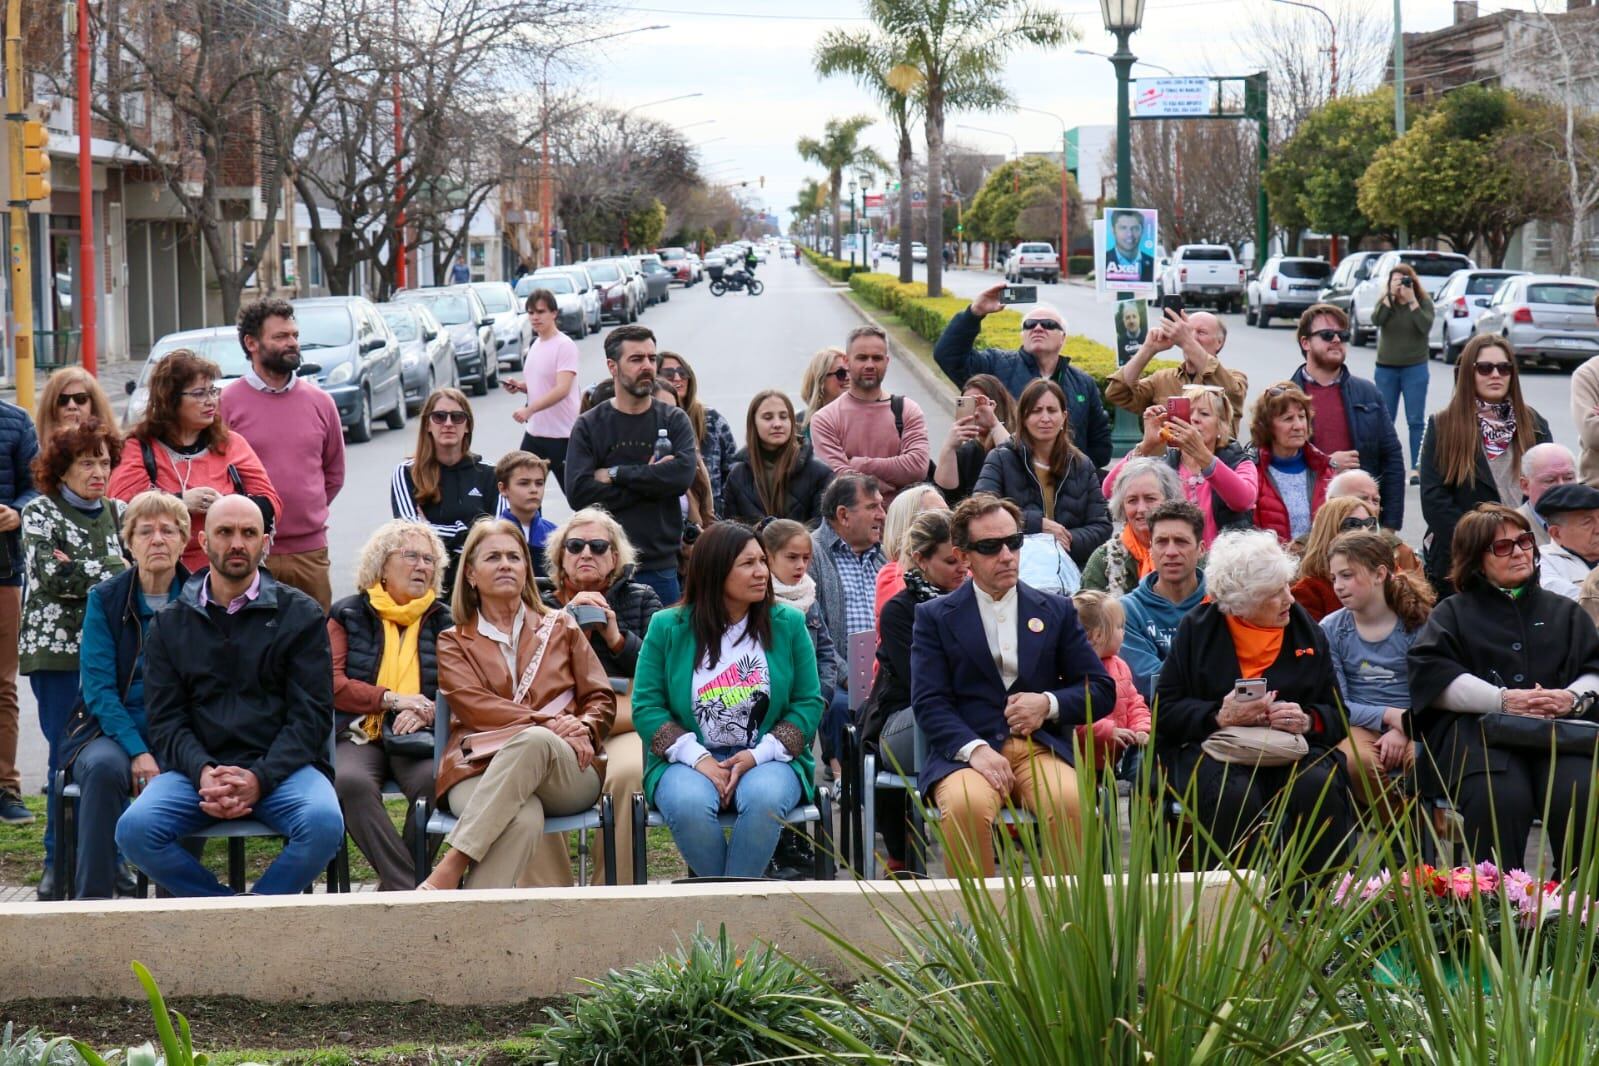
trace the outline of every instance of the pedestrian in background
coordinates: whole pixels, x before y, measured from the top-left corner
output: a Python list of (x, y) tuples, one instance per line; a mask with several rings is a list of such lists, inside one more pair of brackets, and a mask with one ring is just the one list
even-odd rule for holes
[(844, 392), (848, 385), (849, 378), (844, 350), (833, 345), (819, 350), (810, 358), (802, 375), (800, 393), (800, 399), (804, 406), (797, 414), (803, 440), (810, 444), (810, 424), (817, 412)]
[(251, 444), (284, 505), (273, 527), (272, 546), (265, 565), (277, 580), (306, 592), (327, 611), (332, 602), (327, 526), (330, 508), (345, 479), (345, 450), (343, 428), (335, 401), (322, 389), (300, 377), (299, 333), (292, 306), (284, 300), (257, 300), (241, 308), (238, 320), (239, 338), (250, 364), (244, 376), (223, 389), (220, 408), (222, 420)]
[(495, 469), (470, 450), (475, 424), (469, 401), (462, 391), (448, 387), (436, 389), (424, 402), (415, 452), (396, 468), (391, 485), (392, 517), (428, 523), (450, 553), (440, 596), (446, 596), (453, 589), (460, 553), (470, 527), (481, 516), (499, 514), (505, 505), (498, 493)]
[(878, 479), (886, 506), (899, 489), (927, 479), (930, 456), (925, 417), (919, 405), (908, 397), (892, 395), (883, 387), (890, 361), (886, 335), (880, 327), (866, 324), (851, 331), (846, 343), (849, 390), (812, 417), (812, 440), (818, 458), (838, 473), (850, 470)]
[(32, 824), (34, 817), (21, 800), (22, 785), (17, 763), (19, 708), (17, 696), (18, 644), (20, 632), (23, 559), (20, 531), (22, 510), (37, 496), (30, 467), (38, 451), (37, 436), (27, 412), (16, 404), (0, 401), (0, 823), (17, 825)]
[(574, 341), (558, 328), (558, 301), (550, 290), (538, 287), (529, 294), (526, 304), (536, 336), (525, 356), (526, 381), (506, 379), (501, 383), (507, 392), (524, 394), (527, 398), (526, 405), (514, 413), (512, 418), (526, 426), (520, 449), (545, 460), (564, 495), (566, 491), (565, 470), (568, 439), (579, 412), (579, 391), (576, 385), (581, 355)]
[(1419, 483), (1418, 467), (1426, 410), (1426, 393), (1430, 376), (1428, 339), (1435, 312), (1432, 301), (1415, 270), (1402, 262), (1393, 268), (1386, 282), (1386, 290), (1374, 309), (1372, 320), (1378, 331), (1377, 358), (1375, 381), (1390, 417), (1397, 417), (1401, 396), (1404, 402), (1411, 458), (1411, 482)]

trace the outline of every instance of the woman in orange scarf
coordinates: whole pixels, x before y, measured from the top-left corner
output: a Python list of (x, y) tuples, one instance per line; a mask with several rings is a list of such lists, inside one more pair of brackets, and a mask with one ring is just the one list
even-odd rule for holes
[(1109, 497), (1109, 511), (1120, 530), (1089, 557), (1083, 572), (1082, 589), (1100, 591), (1120, 596), (1132, 591), (1144, 577), (1155, 571), (1149, 548), (1150, 532), (1147, 516), (1159, 503), (1182, 498), (1182, 489), (1176, 473), (1163, 459), (1136, 456), (1122, 464)]

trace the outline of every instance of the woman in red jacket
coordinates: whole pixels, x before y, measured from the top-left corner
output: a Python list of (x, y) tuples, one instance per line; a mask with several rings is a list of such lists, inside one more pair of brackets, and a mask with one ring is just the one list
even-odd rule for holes
[(192, 573), (209, 565), (197, 539), (209, 507), (222, 495), (245, 494), (259, 505), (269, 531), (283, 505), (255, 452), (241, 434), (230, 433), (219, 414), (220, 390), (215, 384), (222, 374), (215, 363), (188, 349), (175, 349), (159, 361), (149, 377), (149, 403), (144, 418), (131, 431), (109, 485), (109, 496), (128, 501), (142, 491), (155, 489), (180, 496), (191, 516), (191, 533), (180, 562)]
[(1291, 382), (1284, 381), (1267, 388), (1255, 405), (1251, 426), (1252, 442), (1256, 450), (1259, 473), (1258, 497), (1255, 507), (1255, 526), (1275, 532), (1281, 542), (1289, 543), (1309, 532), (1313, 515), (1324, 503), (1327, 485), (1334, 474), (1329, 457), (1310, 443), (1314, 413), (1309, 397)]

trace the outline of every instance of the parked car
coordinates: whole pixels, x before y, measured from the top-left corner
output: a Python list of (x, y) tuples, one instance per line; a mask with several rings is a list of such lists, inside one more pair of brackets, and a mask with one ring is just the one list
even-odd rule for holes
[(360, 296), (330, 296), (293, 301), (303, 361), (318, 364), (317, 382), (335, 401), (350, 442), (361, 443), (371, 440), (373, 416), (381, 416), (390, 430), (404, 429), (407, 415), (400, 343), (370, 300)]
[(1411, 249), (1384, 251), (1371, 267), (1367, 278), (1355, 288), (1350, 313), (1354, 345), (1359, 346), (1375, 339), (1376, 331), (1371, 322), (1376, 303), (1383, 293), (1392, 269), (1401, 263), (1407, 264), (1415, 270), (1428, 294), (1434, 300), (1448, 277), (1458, 270), (1476, 268), (1475, 262), (1468, 257), (1458, 253)]
[(635, 320), (643, 315), (649, 306), (648, 288), (637, 260), (629, 256), (614, 256), (589, 262), (601, 264), (612, 264), (620, 271), (632, 294)]
[(1489, 304), (1493, 295), (1508, 279), (1526, 273), (1521, 271), (1490, 269), (1456, 270), (1439, 290), (1435, 299), (1435, 314), (1429, 337), (1429, 357), (1440, 353), (1447, 364), (1456, 365), (1461, 350), (1472, 334), (1478, 319)]
[(1379, 251), (1358, 251), (1349, 253), (1343, 257), (1319, 295), (1319, 302), (1330, 304), (1349, 314), (1355, 289), (1370, 276), (1370, 269), (1383, 254)]
[(647, 289), (647, 303), (651, 305), (670, 301), (670, 285), (673, 279), (672, 273), (655, 258), (642, 259), (642, 270)]
[(177, 332), (163, 336), (153, 345), (136, 380), (129, 380), (125, 387), (129, 398), (125, 409), (124, 426), (132, 427), (144, 417), (148, 403), (148, 382), (155, 366), (170, 352), (179, 348), (191, 350), (217, 364), (225, 381), (241, 377), (249, 367), (248, 359), (242, 348), (236, 326), (223, 326)]
[(582, 300), (587, 318), (587, 332), (597, 332), (601, 329), (602, 315), (602, 296), (600, 288), (583, 267), (574, 264), (543, 268), (535, 272), (534, 276), (541, 279), (556, 274), (564, 275), (570, 278)]
[(1295, 318), (1318, 301), (1319, 293), (1331, 277), (1332, 269), (1326, 261), (1318, 258), (1275, 256), (1267, 260), (1258, 275), (1249, 281), (1246, 311), (1246, 324), (1267, 328), (1273, 317)]
[(1521, 363), (1544, 362), (1569, 369), (1599, 353), (1599, 324), (1595, 301), (1599, 294), (1599, 283), (1583, 277), (1545, 274), (1524, 274), (1506, 280), (1492, 297), (1488, 306), (1476, 322), (1475, 333), (1501, 333), (1509, 339)]
[(696, 279), (693, 264), (686, 249), (679, 247), (658, 248), (658, 254), (662, 263), (672, 274), (675, 281), (687, 287), (692, 286)]
[(637, 321), (639, 314), (637, 299), (627, 277), (620, 266), (612, 261), (589, 261), (581, 264), (598, 287), (600, 293), (602, 318), (609, 317), (623, 324)]
[(492, 330), (493, 321), (477, 295), (468, 284), (403, 290), (395, 294), (394, 301), (418, 300), (425, 303), (450, 334), (458, 382), (470, 382), (473, 395), (486, 395), (489, 389), (497, 384), (498, 365), (494, 354), (496, 346)]
[(557, 306), (557, 328), (580, 341), (587, 336), (589, 318), (583, 297), (577, 290), (577, 285), (572, 275), (562, 272), (540, 272), (523, 276), (516, 284), (515, 291), (518, 300), (525, 306), (528, 298), (535, 289), (543, 288), (555, 296)]
[(1060, 269), (1059, 259), (1054, 246), (1046, 242), (1022, 242), (1012, 250), (1004, 267), (1005, 279), (1012, 283), (1021, 283), (1025, 278), (1032, 277), (1042, 279), (1048, 284), (1053, 284), (1058, 280)]
[(927, 249), (924, 243), (918, 242), (912, 242), (911, 247), (911, 254), (913, 262), (920, 262), (925, 263), (927, 260)]
[(471, 282), (471, 288), (478, 296), (492, 319), (497, 358), (500, 363), (509, 365), (516, 370), (521, 370), (526, 348), (531, 344), (532, 334), (529, 316), (522, 302), (516, 299), (513, 288), (508, 282)]
[(393, 333), (400, 346), (405, 398), (409, 413), (414, 414), (419, 410), (432, 390), (440, 385), (453, 386), (457, 383), (456, 369), (452, 346), (448, 332), (424, 303), (417, 301), (380, 303), (377, 309)]
[(1188, 244), (1175, 249), (1167, 266), (1156, 275), (1160, 293), (1182, 295), (1187, 306), (1210, 304), (1219, 312), (1236, 312), (1243, 305), (1246, 295), (1246, 267), (1237, 260), (1231, 247), (1224, 245)]

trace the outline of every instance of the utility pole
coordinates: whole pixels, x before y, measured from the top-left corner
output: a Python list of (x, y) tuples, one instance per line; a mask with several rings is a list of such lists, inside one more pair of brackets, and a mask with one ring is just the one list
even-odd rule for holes
[(75, 9), (76, 25), (76, 121), (78, 136), (80, 243), (76, 299), (80, 331), (80, 348), (83, 369), (92, 376), (97, 376), (97, 305), (101, 284), (96, 269), (94, 234), (92, 135), (90, 100), (92, 85), (92, 70), (89, 35), (88, 0), (77, 0)]
[[(401, 73), (397, 62), (392, 84), (395, 166), (395, 247), (394, 286), (396, 291), (408, 288), (408, 269), (405, 230), (403, 154), (404, 150), (404, 136), (403, 131)], [(395, 57), (398, 58), (399, 20), (399, 0), (392, 0), (392, 18), (396, 47)]]
[(24, 157), (28, 132), (26, 119), (21, 49), (21, 15), (23, 0), (8, 0), (5, 38), (6, 95), (6, 121), (9, 132), (10, 210), (10, 259), (14, 315), (13, 329), (17, 402), (31, 413), (35, 404), (32, 286), (27, 190), (25, 186)]
[[(1396, 138), (1402, 137), (1406, 130), (1405, 100), (1404, 49), (1402, 21), (1401, 0), (1394, 0), (1393, 9), (1393, 35), (1394, 105)], [(1406, 247), (1409, 243), (1407, 227), (1400, 225), (1397, 237), (1399, 247)]]

